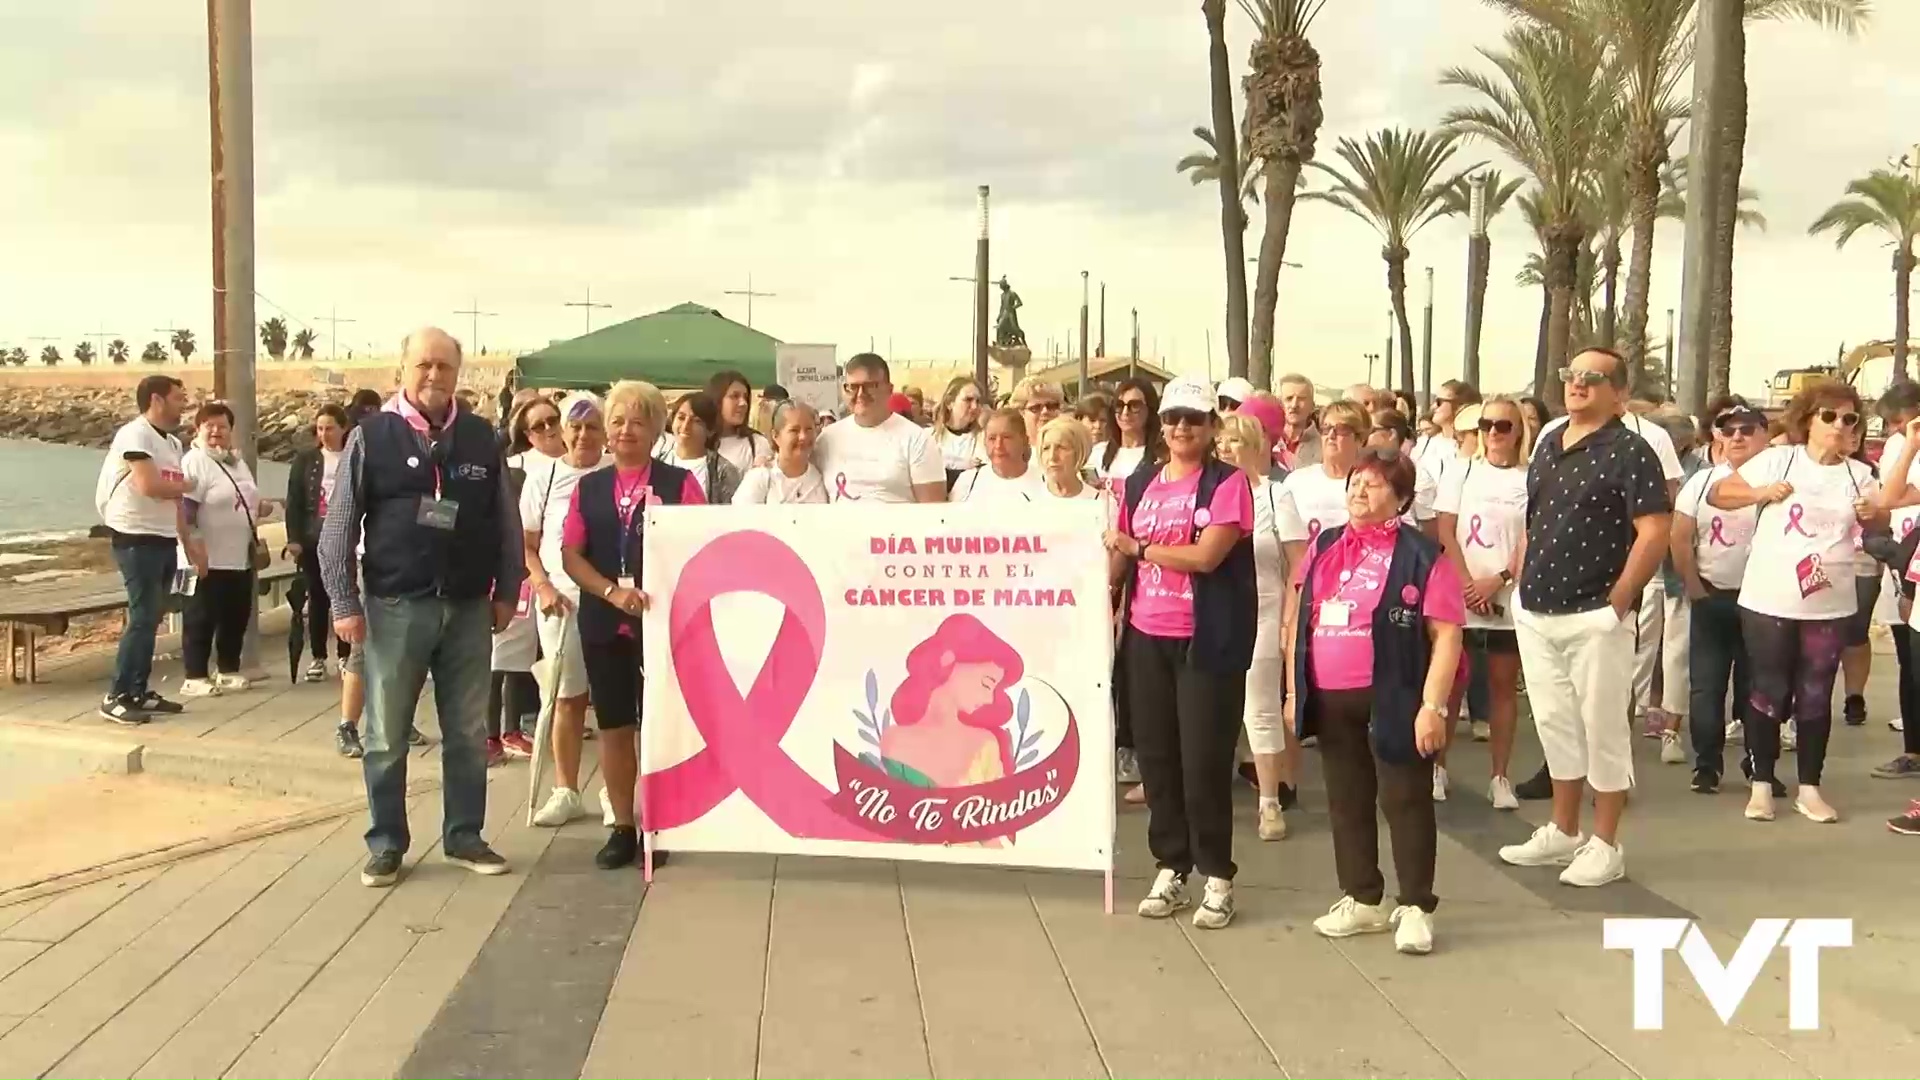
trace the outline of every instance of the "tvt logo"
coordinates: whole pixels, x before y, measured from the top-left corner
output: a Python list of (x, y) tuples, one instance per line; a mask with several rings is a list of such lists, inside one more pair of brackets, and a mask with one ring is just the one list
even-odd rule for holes
[(1822, 948), (1846, 948), (1853, 944), (1852, 919), (1761, 919), (1754, 922), (1727, 964), (1723, 964), (1697, 925), (1686, 919), (1658, 918), (1607, 918), (1603, 924), (1603, 947), (1633, 952), (1633, 1026), (1640, 1030), (1661, 1030), (1664, 1023), (1664, 952), (1676, 948), (1722, 1023), (1728, 1023), (1751, 988), (1768, 956), (1781, 944), (1788, 950), (1789, 1028), (1812, 1031), (1819, 1027), (1819, 953)]

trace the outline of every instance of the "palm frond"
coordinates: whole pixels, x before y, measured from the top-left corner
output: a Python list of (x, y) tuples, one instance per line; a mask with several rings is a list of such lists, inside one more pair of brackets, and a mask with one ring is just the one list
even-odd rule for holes
[(1828, 208), (1809, 228), (1810, 235), (1833, 231), (1837, 248), (1843, 248), (1862, 229), (1871, 227), (1885, 231), (1893, 242), (1908, 251), (1920, 235), (1920, 182), (1891, 169), (1881, 168), (1849, 183), (1846, 189), (1848, 197)]
[(1872, 0), (1745, 0), (1745, 18), (1750, 21), (1770, 21), (1799, 20), (1811, 22), (1830, 30), (1850, 36), (1858, 36), (1872, 15)]

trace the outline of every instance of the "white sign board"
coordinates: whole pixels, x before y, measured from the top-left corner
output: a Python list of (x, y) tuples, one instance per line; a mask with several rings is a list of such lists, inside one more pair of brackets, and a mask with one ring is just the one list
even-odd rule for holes
[(836, 410), (840, 405), (840, 372), (836, 357), (836, 346), (829, 344), (781, 344), (776, 346), (776, 381), (787, 390), (791, 398), (824, 412)]

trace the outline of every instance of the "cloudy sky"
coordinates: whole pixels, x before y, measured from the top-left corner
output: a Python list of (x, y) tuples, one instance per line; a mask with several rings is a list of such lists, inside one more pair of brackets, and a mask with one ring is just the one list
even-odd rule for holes
[[(773, 0), (480, 0), (379, 4), (356, 0), (257, 0), (255, 19), (258, 281), (261, 318), (280, 310), (298, 326), (337, 309), (342, 349), (385, 349), (413, 324), (442, 321), (466, 338), (471, 301), (494, 313), (479, 333), (485, 346), (530, 348), (580, 331), (582, 311), (562, 306), (592, 290), (596, 326), (692, 299), (744, 320), (743, 287), (779, 294), (755, 303), (755, 324), (789, 341), (838, 342), (843, 356), (870, 342), (899, 359), (965, 355), (972, 269), (974, 185), (993, 185), (994, 276), (1007, 273), (1026, 301), (1023, 321), (1037, 352), (1074, 331), (1083, 268), (1107, 283), (1109, 349), (1125, 351), (1129, 308), (1139, 308), (1144, 345), (1189, 372), (1224, 369), (1217, 196), (1173, 172), (1208, 116), (1206, 41), (1198, 0), (983, 0), (951, 10), (889, 0), (778, 3)], [(141, 343), (178, 324), (210, 340), (205, 6), (194, 0), (16, 0), (0, 18), (0, 345), (107, 330)], [(1775, 368), (1828, 360), (1837, 344), (1891, 335), (1889, 252), (1864, 234), (1844, 253), (1804, 228), (1854, 178), (1920, 140), (1920, 2), (1883, 0), (1871, 32), (1852, 42), (1804, 25), (1762, 26), (1751, 37), (1752, 124), (1747, 171), (1773, 229), (1742, 236), (1738, 269), (1736, 384), (1755, 385)], [(1476, 0), (1331, 0), (1315, 28), (1327, 97), (1322, 157), (1337, 139), (1392, 125), (1432, 125), (1459, 94), (1437, 87), (1437, 72), (1498, 41), (1502, 21)], [(1298, 211), (1279, 317), (1279, 366), (1346, 383), (1387, 335), (1385, 276), (1372, 231), (1327, 206)], [(1538, 294), (1511, 284), (1529, 239), (1516, 219), (1498, 224), (1486, 349), (1489, 385), (1518, 385), (1531, 365)], [(1436, 374), (1453, 375), (1459, 365), (1464, 229), (1442, 221), (1415, 240), (1413, 266), (1437, 268)], [(1679, 227), (1661, 231), (1653, 322), (1678, 301)], [(1251, 29), (1234, 11), (1229, 48), (1243, 62)], [(1499, 159), (1489, 147), (1467, 145), (1458, 163)]]

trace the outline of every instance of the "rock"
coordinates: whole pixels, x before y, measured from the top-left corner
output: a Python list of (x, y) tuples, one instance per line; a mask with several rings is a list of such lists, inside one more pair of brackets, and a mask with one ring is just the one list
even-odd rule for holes
[[(7, 387), (0, 394), (0, 437), (28, 438), (46, 442), (106, 448), (119, 426), (132, 415), (126, 389)], [(345, 406), (351, 395), (347, 388), (276, 390), (261, 392), (258, 398), (258, 448), (261, 459), (289, 462), (299, 450), (312, 445), (309, 427), (314, 411), (326, 401)], [(204, 391), (193, 394), (186, 423), (191, 423), (191, 413), (212, 396)]]

